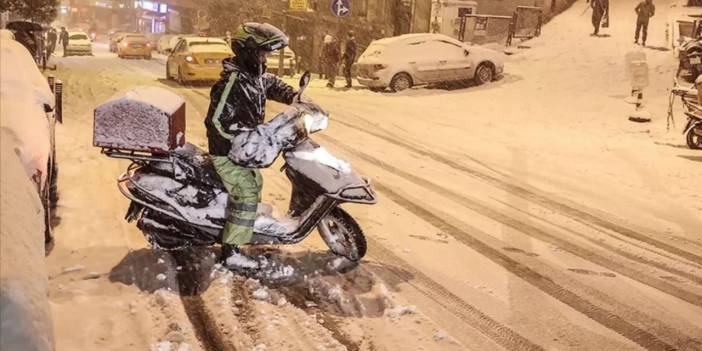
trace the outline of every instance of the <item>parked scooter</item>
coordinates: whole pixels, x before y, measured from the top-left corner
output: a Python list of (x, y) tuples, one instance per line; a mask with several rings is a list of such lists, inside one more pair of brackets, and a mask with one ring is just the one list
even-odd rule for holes
[(684, 113), (687, 119), (687, 123), (683, 131), (688, 147), (692, 149), (702, 149), (702, 107), (700, 104), (700, 96), (697, 89), (678, 86), (677, 80), (674, 80), (674, 86), (671, 90), (669, 101), (668, 114), (668, 123), (674, 122), (673, 111), (673, 104), (676, 96), (680, 97), (684, 109)]
[[(295, 137), (281, 150), (286, 164), (281, 169), (293, 185), (288, 214), (279, 219), (274, 217), (270, 206), (259, 203), (252, 244), (295, 244), (301, 242), (316, 228), (332, 252), (351, 261), (359, 261), (366, 254), (366, 241), (360, 226), (352, 216), (339, 206), (344, 203), (375, 204), (376, 197), (368, 181), (353, 172), (349, 164), (332, 156), (322, 147), (309, 138), (309, 134), (326, 129), (329, 115), (316, 104), (299, 98), (309, 82), (309, 73), (305, 73), (300, 82), (300, 92), (297, 99), (287, 111), (269, 123), (281, 123), (279, 131)], [(108, 150), (102, 151), (110, 157), (129, 158), (133, 161), (118, 181), (119, 189), (131, 202), (125, 218), (129, 221), (137, 220), (137, 225), (154, 248), (177, 249), (193, 246), (207, 246), (220, 242), (220, 233), (225, 221), (226, 192), (207, 153), (192, 144), (186, 144), (164, 156), (141, 157)], [(294, 130), (303, 126), (305, 130)]]

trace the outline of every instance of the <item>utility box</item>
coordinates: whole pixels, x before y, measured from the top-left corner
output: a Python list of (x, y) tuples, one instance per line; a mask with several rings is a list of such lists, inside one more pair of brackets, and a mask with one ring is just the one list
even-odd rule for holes
[(183, 98), (163, 88), (142, 86), (117, 94), (94, 110), (94, 133), (93, 146), (109, 149), (132, 151), (150, 152), (156, 154), (164, 154), (185, 144), (185, 103)]
[(431, 19), (431, 32), (443, 34), (455, 38), (457, 38), (462, 35), (461, 30), (461, 18), (467, 15), (474, 14), (476, 13), (477, 5), (477, 1), (467, 0), (432, 0)]

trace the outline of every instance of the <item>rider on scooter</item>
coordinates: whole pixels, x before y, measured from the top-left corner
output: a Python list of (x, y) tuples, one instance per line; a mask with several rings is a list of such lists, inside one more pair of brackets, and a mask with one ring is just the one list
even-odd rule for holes
[(296, 94), (293, 88), (272, 74), (266, 73), (266, 53), (283, 48), (288, 44), (288, 37), (277, 28), (269, 24), (247, 23), (239, 27), (234, 34), (231, 44), (236, 57), (223, 60), (223, 71), (219, 80), (212, 88), (210, 94), (211, 101), (205, 123), (207, 130), (208, 145), (214, 166), (229, 194), (226, 212), (226, 223), (223, 228), (221, 261), (228, 269), (257, 269), (259, 262), (240, 251), (240, 246), (249, 243), (252, 237), (257, 205), (261, 201), (262, 178), (256, 165), (235, 163), (228, 155), (232, 146), (232, 141), (238, 133), (252, 130), (264, 122), (266, 97), (285, 104), (291, 104)]

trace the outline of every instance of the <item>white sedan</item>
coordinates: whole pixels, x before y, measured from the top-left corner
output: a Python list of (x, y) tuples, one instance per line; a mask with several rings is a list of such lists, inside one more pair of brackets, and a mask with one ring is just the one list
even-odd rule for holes
[(90, 39), (86, 33), (82, 32), (69, 32), (69, 37), (68, 44), (66, 47), (66, 51), (65, 55), (92, 55), (92, 43)]
[(504, 65), (501, 53), (493, 50), (477, 46), (470, 45), (441, 34), (421, 33), (423, 34), (409, 34), (373, 41), (360, 57), (356, 65), (359, 83), (369, 87), (374, 90), (381, 90), (388, 87), (394, 91), (404, 90), (418, 85), (456, 81), (474, 80), (478, 84), (482, 84), (492, 81), (504, 73)]

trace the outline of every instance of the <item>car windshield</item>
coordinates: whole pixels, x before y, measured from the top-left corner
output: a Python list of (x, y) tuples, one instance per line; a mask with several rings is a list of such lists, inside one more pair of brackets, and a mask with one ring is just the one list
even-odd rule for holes
[(227, 53), (231, 51), (229, 47), (225, 42), (221, 41), (196, 41), (188, 43), (189, 48), (194, 52), (220, 52)]
[(83, 34), (74, 34), (70, 35), (69, 39), (78, 40), (86, 40), (88, 39), (87, 35)]

